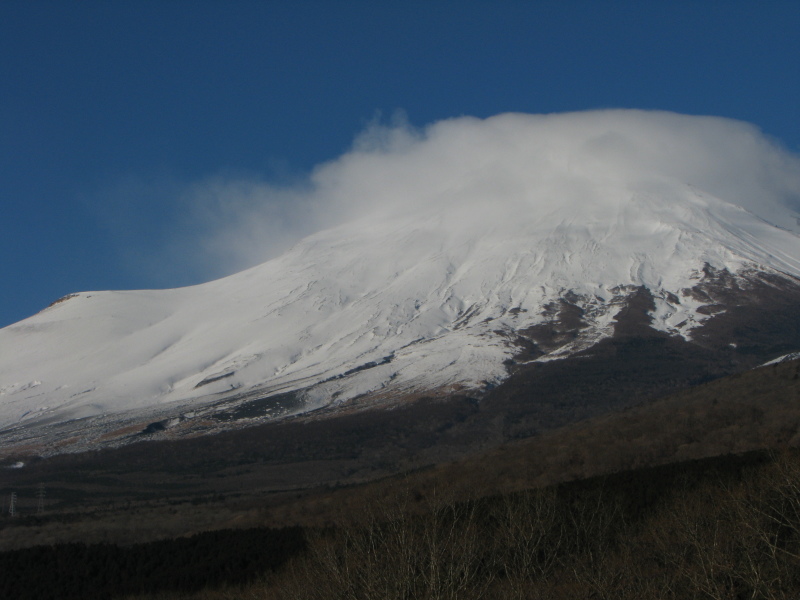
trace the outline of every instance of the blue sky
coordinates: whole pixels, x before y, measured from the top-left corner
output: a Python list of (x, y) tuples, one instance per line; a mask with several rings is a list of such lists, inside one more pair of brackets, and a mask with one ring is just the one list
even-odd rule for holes
[[(168, 287), (197, 283), (226, 274), (234, 267), (205, 242), (228, 217), (224, 206), (209, 200), (209, 189), (239, 190), (237, 201), (246, 202), (253, 189), (295, 189), (314, 166), (339, 157), (371, 122), (406, 118), (414, 127), (461, 115), (484, 117), (510, 111), (541, 113), (624, 107), (724, 116), (751, 122), (797, 153), (800, 146), (800, 2), (652, 2), (574, 1), (544, 2), (287, 2), (120, 1), (48, 2), (6, 0), (0, 4), (0, 201), (3, 229), (0, 239), (0, 327), (25, 318), (64, 294), (84, 290)], [(292, 203), (292, 193), (272, 193), (273, 202)], [(304, 229), (293, 220), (285, 226), (295, 235)]]

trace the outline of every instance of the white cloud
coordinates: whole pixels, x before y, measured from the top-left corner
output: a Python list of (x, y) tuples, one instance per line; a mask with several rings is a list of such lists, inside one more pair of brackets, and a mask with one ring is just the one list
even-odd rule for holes
[(777, 226), (800, 231), (793, 215), (800, 215), (800, 160), (750, 124), (722, 118), (631, 110), (613, 110), (547, 115), (503, 114), (487, 119), (464, 117), (441, 121), (417, 131), (401, 118), (388, 125), (373, 123), (357, 137), (350, 152), (317, 167), (300, 184), (280, 185), (252, 177), (217, 176), (186, 186), (180, 201), (187, 208), (167, 249), (173, 263), (216, 277), (268, 260), (310, 233), (346, 221), (385, 211), (398, 214), (438, 205), (454, 220), (460, 219), (466, 206), (511, 214), (522, 203), (546, 211), (551, 204), (581, 200), (596, 201), (592, 190), (598, 186), (622, 186), (657, 191), (665, 182), (678, 181), (745, 208)]

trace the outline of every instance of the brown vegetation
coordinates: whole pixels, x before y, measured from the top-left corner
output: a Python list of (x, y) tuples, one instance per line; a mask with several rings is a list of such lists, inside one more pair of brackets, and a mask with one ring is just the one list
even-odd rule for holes
[(681, 599), (736, 600), (745, 599), (786, 600), (800, 596), (800, 457), (787, 452), (768, 460), (728, 458), (714, 462), (644, 471), (625, 478), (607, 478), (541, 490), (531, 490), (468, 502), (429, 498), (421, 514), (418, 501), (408, 495), (371, 509), (359, 525), (307, 531), (309, 550), (255, 584), (189, 595), (147, 596), (154, 598), (317, 600), (340, 599), (578, 599), (651, 600)]
[(397, 495), (408, 485), (416, 494), (426, 495), (438, 486), (445, 485), (463, 498), (475, 498), (652, 466), (768, 448), (797, 446), (800, 441), (800, 360), (765, 367), (708, 383), (657, 401), (567, 426), (532, 438), (510, 443), (466, 459), (421, 470), (400, 478), (388, 478), (363, 487), (349, 487), (322, 494), (312, 494), (290, 503), (270, 507), (268, 523), (274, 526), (283, 523), (323, 525), (332, 519), (332, 507), (347, 507), (349, 512), (359, 513), (372, 504)]

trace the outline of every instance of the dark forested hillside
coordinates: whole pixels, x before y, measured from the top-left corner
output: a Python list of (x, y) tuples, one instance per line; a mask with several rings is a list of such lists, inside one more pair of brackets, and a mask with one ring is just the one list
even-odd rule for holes
[(90, 545), (80, 544), (61, 544), (53, 546), (39, 546), (0, 554), (0, 597), (8, 599), (99, 600), (130, 594), (169, 590), (194, 591), (231, 582), (244, 583), (280, 566), (306, 548), (303, 533), (298, 527), (278, 530), (264, 529), (214, 531), (174, 540), (165, 540), (126, 547), (109, 544)]
[(800, 457), (796, 452), (752, 453), (661, 466), (467, 501), (455, 499), (445, 485), (426, 496), (412, 490), (386, 498), (328, 528), (226, 531), (189, 538), (122, 548), (112, 545), (39, 547), (0, 554), (3, 598), (113, 598), (225, 600), (236, 598), (299, 600), (418, 598), (485, 599), (548, 598), (558, 599), (599, 598), (640, 600), (705, 598), (733, 600), (752, 598), (789, 600), (800, 595)]

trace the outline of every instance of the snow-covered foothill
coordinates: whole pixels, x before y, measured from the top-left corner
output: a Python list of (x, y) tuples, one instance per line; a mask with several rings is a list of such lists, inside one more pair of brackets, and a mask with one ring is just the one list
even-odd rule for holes
[(763, 367), (778, 364), (795, 360), (800, 359), (800, 352), (793, 352), (776, 358), (767, 362), (759, 366)]

